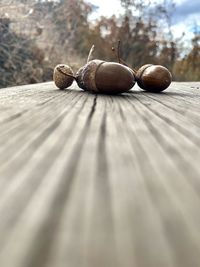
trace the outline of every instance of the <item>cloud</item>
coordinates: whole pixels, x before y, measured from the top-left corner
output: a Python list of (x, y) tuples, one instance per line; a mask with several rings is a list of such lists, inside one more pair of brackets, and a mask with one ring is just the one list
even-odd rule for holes
[(173, 16), (173, 24), (176, 24), (181, 21), (185, 21), (189, 16), (191, 20), (192, 18), (194, 18), (195, 21), (197, 18), (199, 22), (200, 16), (200, 4), (199, 0), (186, 0), (181, 3), (176, 5), (175, 10)]
[(177, 3), (175, 9), (172, 22), (173, 23), (172, 27), (172, 31), (175, 37), (181, 37), (184, 32), (185, 35), (183, 39), (185, 41), (191, 40), (194, 36), (195, 33), (200, 33), (200, 22), (199, 24), (200, 18), (200, 5), (199, 0), (184, 0), (178, 3)]

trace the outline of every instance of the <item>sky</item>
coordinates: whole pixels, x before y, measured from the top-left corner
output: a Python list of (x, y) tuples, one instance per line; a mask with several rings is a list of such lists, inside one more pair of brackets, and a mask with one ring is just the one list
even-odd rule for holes
[[(183, 33), (185, 33), (185, 40), (190, 39), (193, 37), (193, 33), (195, 29), (195, 23), (198, 30), (199, 32), (200, 30), (200, 0), (174, 0), (175, 6), (176, 4), (175, 9), (173, 15), (172, 25), (172, 29), (174, 36), (178, 38), (182, 36)], [(112, 16), (110, 15), (115, 14), (119, 15), (122, 10), (121, 6), (120, 5), (120, 0), (89, 0), (87, 1), (98, 7), (97, 11), (92, 15), (91, 19), (96, 19), (97, 17), (102, 15), (107, 16)]]

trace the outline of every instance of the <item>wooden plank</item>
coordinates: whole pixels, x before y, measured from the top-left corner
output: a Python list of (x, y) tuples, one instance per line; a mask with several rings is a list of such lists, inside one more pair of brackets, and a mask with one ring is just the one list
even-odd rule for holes
[(161, 94), (146, 93), (136, 87), (129, 92), (116, 96), (96, 95), (81, 91), (73, 84), (71, 88), (63, 91), (56, 89), (53, 83), (47, 83), (9, 88), (0, 90), (0, 248), (0, 266), (5, 267), (95, 267), (189, 267), (200, 267), (200, 237), (200, 200), (199, 196), (200, 184), (200, 149), (200, 83), (173, 83), (170, 88)]

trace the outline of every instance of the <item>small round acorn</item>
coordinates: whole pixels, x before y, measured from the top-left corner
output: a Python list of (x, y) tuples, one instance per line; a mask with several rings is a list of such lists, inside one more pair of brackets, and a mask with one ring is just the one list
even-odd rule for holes
[(74, 78), (73, 74), (74, 76), (73, 70), (68, 65), (64, 64), (59, 64), (54, 68), (53, 79), (55, 83), (56, 86), (60, 89), (64, 89), (68, 87), (73, 83)]
[(107, 62), (100, 60), (96, 59), (88, 62), (86, 65), (79, 69), (75, 77), (79, 87), (87, 91), (96, 93), (113, 94), (117, 94), (125, 92), (129, 90), (133, 87), (136, 82), (134, 72), (129, 68), (119, 63), (113, 62)]
[(168, 69), (163, 66), (159, 65), (158, 65), (147, 64), (143, 66), (137, 71), (136, 76), (137, 84), (143, 89), (147, 91), (158, 93), (164, 90), (170, 85), (172, 80), (172, 76)]

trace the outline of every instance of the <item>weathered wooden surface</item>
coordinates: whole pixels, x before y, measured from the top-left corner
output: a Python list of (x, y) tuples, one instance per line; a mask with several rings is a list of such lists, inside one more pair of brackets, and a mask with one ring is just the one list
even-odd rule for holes
[(7, 267), (200, 267), (200, 87), (200, 83), (173, 83), (166, 93), (156, 95), (137, 90), (118, 96), (91, 95), (75, 88), (63, 91), (57, 90), (52, 83), (47, 83), (0, 90), (0, 244), (0, 267)]

